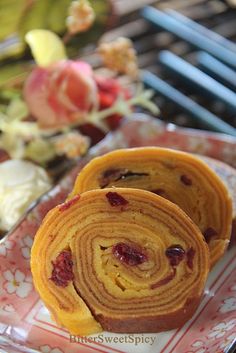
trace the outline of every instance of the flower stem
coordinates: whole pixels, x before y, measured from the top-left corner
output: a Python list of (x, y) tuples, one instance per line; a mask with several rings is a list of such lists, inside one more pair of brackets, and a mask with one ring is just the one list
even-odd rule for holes
[(139, 106), (149, 110), (152, 114), (156, 115), (159, 113), (159, 109), (156, 104), (151, 101), (153, 95), (153, 91), (149, 90), (143, 90), (142, 86), (137, 88), (136, 96), (126, 101), (121, 95), (111, 107), (100, 111), (93, 110), (88, 116), (88, 121), (96, 124), (97, 122), (102, 120), (109, 116), (114, 114), (127, 115), (131, 114), (133, 106)]

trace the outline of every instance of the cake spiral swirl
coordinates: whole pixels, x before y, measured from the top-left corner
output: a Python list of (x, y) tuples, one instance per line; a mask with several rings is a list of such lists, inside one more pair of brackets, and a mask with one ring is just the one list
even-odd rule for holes
[(55, 320), (74, 334), (87, 334), (105, 330), (115, 332), (157, 332), (180, 327), (192, 316), (200, 302), (209, 269), (209, 250), (204, 238), (196, 225), (178, 206), (159, 196), (144, 190), (129, 188), (105, 188), (85, 192), (56, 207), (48, 213), (36, 236), (32, 249), (31, 266), (35, 286)]

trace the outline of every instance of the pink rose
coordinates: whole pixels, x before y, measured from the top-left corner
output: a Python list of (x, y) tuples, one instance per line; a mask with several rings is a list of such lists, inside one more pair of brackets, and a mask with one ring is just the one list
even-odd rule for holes
[(85, 62), (81, 61), (63, 60), (46, 68), (36, 67), (31, 73), (27, 79), (24, 86), (24, 97), (30, 111), (34, 117), (38, 120), (39, 124), (42, 128), (51, 128), (65, 126), (70, 123), (80, 122), (81, 123), (86, 121), (86, 116), (93, 106), (98, 105), (98, 99), (97, 86), (93, 76), (93, 72), (91, 66)]

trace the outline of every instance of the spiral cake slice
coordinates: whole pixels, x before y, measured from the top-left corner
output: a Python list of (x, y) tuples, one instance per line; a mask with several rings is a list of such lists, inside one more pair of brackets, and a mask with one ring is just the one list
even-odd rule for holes
[(31, 265), (34, 282), (36, 288), (55, 319), (72, 333), (77, 334), (93, 333), (101, 329), (114, 332), (158, 332), (179, 327), (191, 318), (200, 302), (209, 269), (209, 252), (208, 247), (199, 229), (185, 213), (176, 205), (148, 191), (129, 188), (112, 188), (88, 191), (55, 208), (49, 212), (37, 234), (32, 248)]
[(231, 233), (232, 219), (232, 202), (229, 193), (221, 179), (202, 161), (198, 158), (190, 154), (169, 149), (150, 147), (137, 148), (117, 150), (96, 158), (86, 165), (77, 178), (74, 188), (70, 197), (82, 192), (89, 190), (114, 186), (117, 187), (127, 187), (143, 189), (151, 191), (173, 202), (183, 209), (196, 224), (204, 235), (210, 248), (211, 264), (212, 267), (223, 254), (228, 245)]
[(233, 213), (232, 232), (231, 238), (235, 243), (236, 239), (236, 169), (230, 166), (223, 162), (209, 157), (203, 156), (199, 156), (202, 160), (206, 162), (209, 167), (219, 176), (226, 186), (232, 199), (233, 207)]

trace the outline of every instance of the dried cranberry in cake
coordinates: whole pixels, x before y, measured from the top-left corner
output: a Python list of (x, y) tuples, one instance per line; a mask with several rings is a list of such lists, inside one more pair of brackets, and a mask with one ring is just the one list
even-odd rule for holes
[(116, 192), (108, 192), (106, 195), (106, 197), (108, 200), (111, 206), (124, 206), (128, 204), (128, 201), (126, 199)]
[(176, 266), (183, 260), (185, 255), (185, 251), (182, 247), (181, 245), (173, 245), (169, 247), (166, 250), (165, 254), (169, 260), (171, 266)]
[(193, 260), (195, 255), (195, 251), (191, 246), (189, 250), (188, 249), (186, 256), (187, 254), (187, 265), (192, 271), (193, 267)]
[(74, 275), (72, 270), (73, 264), (71, 251), (69, 250), (64, 250), (56, 257), (55, 261), (52, 261), (53, 271), (52, 269), (52, 274), (50, 278), (57, 286), (66, 287), (69, 283), (70, 281), (74, 279)]
[(135, 248), (125, 243), (120, 242), (113, 246), (112, 251), (115, 257), (120, 261), (130, 266), (133, 266), (141, 264), (146, 261), (147, 261), (147, 255), (143, 253)]
[(207, 228), (203, 233), (203, 235), (207, 243), (209, 243), (211, 241), (212, 237), (216, 236), (218, 234), (215, 229), (214, 229), (211, 227)]
[(115, 182), (120, 180), (124, 180), (127, 178), (132, 177), (136, 177), (147, 176), (150, 174), (146, 173), (134, 172), (130, 171), (127, 169), (108, 169), (110, 170), (106, 170), (103, 174), (102, 177), (99, 178), (99, 184), (101, 188), (107, 187), (111, 182)]
[(180, 179), (183, 184), (187, 186), (191, 186), (192, 184), (192, 180), (186, 175), (181, 175)]
[(109, 185), (109, 183), (113, 181), (113, 182), (119, 180), (124, 172), (124, 170), (120, 169), (109, 169), (108, 171), (107, 169), (99, 179), (99, 184), (101, 188), (103, 188)]
[(59, 210), (62, 211), (64, 211), (68, 209), (73, 205), (80, 199), (80, 195), (76, 195), (75, 197), (68, 201), (67, 201), (59, 206)]

